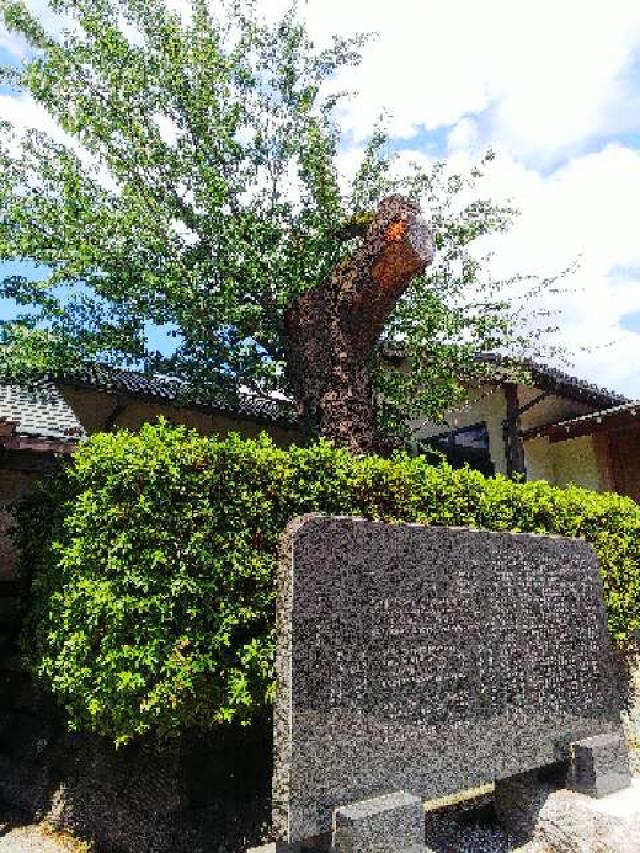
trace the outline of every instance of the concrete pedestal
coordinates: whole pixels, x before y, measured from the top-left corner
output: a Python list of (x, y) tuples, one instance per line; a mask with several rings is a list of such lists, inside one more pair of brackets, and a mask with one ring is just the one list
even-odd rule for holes
[(497, 781), (495, 788), (495, 803), (496, 819), (502, 827), (517, 838), (524, 842), (531, 838), (537, 825), (538, 816), (548, 798), (553, 791), (553, 786), (539, 782), (539, 770), (532, 771)]
[(420, 798), (404, 791), (365, 800), (335, 809), (332, 818), (333, 829), (331, 837), (318, 837), (294, 843), (277, 842), (248, 850), (247, 853), (301, 853), (326, 851), (326, 853), (434, 853), (425, 844), (425, 812)]
[(599, 798), (619, 791), (629, 786), (631, 782), (628, 751), (624, 738), (620, 735), (604, 734), (577, 741), (571, 745), (571, 764), (566, 787), (575, 792)]
[(424, 845), (425, 833), (425, 814), (420, 798), (404, 792), (377, 797), (336, 809), (333, 816), (333, 848), (340, 853), (416, 853), (427, 850)]

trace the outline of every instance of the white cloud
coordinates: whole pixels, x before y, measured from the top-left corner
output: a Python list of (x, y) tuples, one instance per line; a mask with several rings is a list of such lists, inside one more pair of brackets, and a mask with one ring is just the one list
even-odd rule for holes
[(448, 135), (447, 139), (448, 151), (451, 156), (460, 153), (473, 153), (477, 158), (481, 153), (482, 147), (478, 122), (470, 117), (464, 117), (458, 121)]
[(27, 56), (28, 52), (28, 45), (26, 40), (18, 34), (7, 31), (4, 27), (0, 27), (0, 47), (9, 54), (16, 59), (21, 59)]
[[(73, 17), (67, 12), (63, 13), (53, 12), (47, 0), (25, 0), (25, 4), (29, 12), (37, 18), (47, 34), (53, 36), (61, 34), (66, 28), (73, 31), (74, 25)], [(0, 24), (0, 45), (15, 57), (20, 59), (28, 56), (31, 50), (27, 42), (21, 35), (7, 31), (3, 24)]]
[[(632, 266), (640, 261), (640, 247), (634, 213), (640, 193), (640, 151), (613, 143), (598, 152), (574, 158), (550, 174), (543, 174), (518, 163), (503, 149), (487, 171), (486, 187), (496, 199), (511, 197), (521, 213), (510, 233), (501, 239), (512, 246), (527, 263), (543, 274), (583, 253), (592, 270), (605, 276), (613, 266)], [(512, 266), (512, 259), (506, 256), (501, 259), (505, 267)]]
[(179, 16), (185, 25), (189, 25), (192, 19), (192, 13), (191, 4), (182, 0), (165, 0), (168, 9)]
[(44, 132), (61, 142), (70, 142), (69, 138), (49, 114), (29, 96), (24, 94), (13, 95), (5, 94), (0, 94), (0, 120), (10, 122), (19, 134), (30, 127)]
[(161, 112), (157, 111), (154, 115), (154, 120), (158, 128), (162, 141), (167, 145), (174, 147), (180, 135), (180, 130), (174, 119)]
[(618, 130), (629, 121), (628, 88), (624, 76), (640, 43), (640, 4), (618, 0), (607, 5), (605, 15), (601, 4), (568, 2), (528, 4), (526, 10), (517, 4), (511, 4), (513, 16), (512, 25), (494, 68), (494, 90), (498, 95), (494, 117), (494, 132), (500, 134), (501, 141), (520, 153), (536, 158), (583, 141), (587, 136)]
[[(613, 387), (632, 396), (640, 396), (640, 380), (636, 367), (640, 360), (640, 336), (623, 330), (621, 316), (633, 310), (640, 310), (640, 275), (635, 279), (633, 272), (640, 269), (640, 242), (637, 238), (636, 213), (640, 189), (640, 151), (613, 144), (600, 152), (575, 158), (550, 175), (542, 175), (519, 164), (503, 152), (492, 165), (485, 180), (487, 190), (495, 199), (510, 194), (522, 212), (512, 229), (477, 248), (493, 248), (492, 272), (496, 277), (505, 278), (517, 273), (547, 276), (556, 274), (578, 258), (580, 266), (576, 273), (560, 281), (558, 286), (570, 288), (570, 292), (549, 297), (546, 301), (548, 307), (562, 310), (558, 321), (562, 329), (556, 340), (574, 353), (575, 373), (581, 377)], [(619, 267), (631, 269), (631, 275), (620, 277)]]
[(187, 245), (195, 245), (198, 241), (198, 235), (184, 224), (185, 223), (178, 219), (173, 219), (170, 224), (173, 231), (184, 240)]
[(359, 138), (364, 137), (383, 108), (392, 110), (391, 130), (396, 137), (409, 137), (422, 127), (429, 129), (455, 124), (464, 117), (485, 112), (486, 140), (506, 142), (514, 153), (540, 161), (572, 147), (591, 135), (640, 126), (637, 98), (631, 97), (627, 76), (635, 53), (640, 45), (640, 5), (634, 0), (610, 0), (604, 15), (602, 5), (573, 0), (514, 3), (509, 0), (487, 0), (483, 4), (457, 0), (441, 3), (430, 0), (396, 0), (394, 4), (372, 3), (367, 0), (310, 0), (305, 12), (312, 30), (322, 40), (335, 30), (338, 21), (341, 34), (377, 29), (380, 37), (367, 48), (362, 66), (344, 75), (342, 82), (358, 89), (361, 94), (349, 104), (343, 115), (344, 124)]

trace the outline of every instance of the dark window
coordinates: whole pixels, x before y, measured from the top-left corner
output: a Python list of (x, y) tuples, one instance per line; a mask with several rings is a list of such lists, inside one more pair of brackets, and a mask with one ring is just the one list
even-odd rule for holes
[(453, 468), (461, 468), (465, 465), (480, 471), (486, 475), (493, 476), (495, 472), (495, 467), (491, 459), (488, 433), (486, 423), (482, 422), (425, 439), (419, 441), (419, 453), (426, 456), (436, 464), (444, 455)]

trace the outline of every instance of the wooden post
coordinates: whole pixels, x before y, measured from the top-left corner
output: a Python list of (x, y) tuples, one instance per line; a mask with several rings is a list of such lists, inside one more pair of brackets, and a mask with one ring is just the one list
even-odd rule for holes
[(518, 474), (526, 474), (523, 443), (520, 434), (521, 424), (517, 384), (513, 383), (505, 383), (506, 417), (504, 424), (504, 431), (506, 455), (507, 476), (511, 478)]

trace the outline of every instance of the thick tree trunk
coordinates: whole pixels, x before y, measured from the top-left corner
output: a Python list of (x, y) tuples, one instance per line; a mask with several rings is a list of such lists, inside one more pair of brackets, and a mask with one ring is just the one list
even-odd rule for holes
[(305, 293), (291, 304), (285, 315), (290, 377), (307, 436), (327, 438), (359, 454), (377, 450), (376, 415), (371, 370), (372, 354), (390, 312), (413, 278), (424, 270), (433, 258), (433, 248), (428, 230), (416, 207), (399, 196), (391, 196), (382, 202), (359, 250), (350, 258), (338, 266), (326, 283)]

